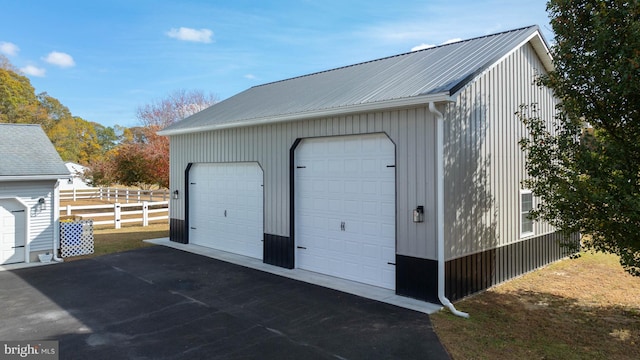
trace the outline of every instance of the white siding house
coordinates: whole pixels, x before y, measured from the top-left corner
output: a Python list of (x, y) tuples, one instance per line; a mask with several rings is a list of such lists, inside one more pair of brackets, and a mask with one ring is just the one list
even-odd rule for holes
[[(543, 115), (553, 116), (556, 101), (550, 91), (533, 85), (535, 76), (554, 69), (547, 47), (537, 25), (258, 86), (249, 89), (169, 127), (159, 133), (170, 137), (171, 190), (176, 194), (170, 204), (171, 241), (190, 243), (194, 239), (208, 247), (245, 254), (244, 249), (262, 248), (262, 254), (250, 253), (275, 266), (308, 270), (394, 290), (397, 294), (433, 302), (458, 299), (565, 256), (554, 230), (545, 224), (526, 224), (522, 233), (523, 190), (520, 181), (525, 178), (524, 157), (517, 145), (525, 130), (514, 115), (521, 104), (538, 103)], [(239, 223), (241, 216), (254, 219), (261, 232)], [(241, 211), (233, 210), (237, 203), (250, 205)]]
[(41, 127), (36, 125), (0, 124), (0, 265), (5, 264), (38, 261), (38, 254), (47, 253), (54, 254), (58, 247), (58, 220), (59, 216), (58, 190), (57, 185), (58, 179), (70, 175), (60, 157)]

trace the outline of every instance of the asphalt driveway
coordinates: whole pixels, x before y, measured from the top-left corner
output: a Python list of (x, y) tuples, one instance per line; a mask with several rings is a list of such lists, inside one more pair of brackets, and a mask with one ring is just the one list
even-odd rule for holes
[(159, 246), (55, 265), (0, 272), (0, 340), (59, 340), (61, 359), (386, 359), (449, 359), (448, 355), (436, 337), (426, 314), (197, 255)]

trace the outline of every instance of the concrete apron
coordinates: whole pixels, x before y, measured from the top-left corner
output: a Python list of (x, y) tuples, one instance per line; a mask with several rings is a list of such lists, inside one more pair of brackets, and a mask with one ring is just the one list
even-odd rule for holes
[(432, 314), (442, 309), (441, 305), (422, 301), (397, 295), (391, 290), (313, 272), (299, 269), (287, 269), (263, 263), (261, 260), (197, 245), (179, 243), (170, 241), (168, 237), (144, 241), (156, 245), (160, 245), (200, 255), (238, 265), (262, 271), (292, 279), (309, 283), (369, 299), (428, 314)]

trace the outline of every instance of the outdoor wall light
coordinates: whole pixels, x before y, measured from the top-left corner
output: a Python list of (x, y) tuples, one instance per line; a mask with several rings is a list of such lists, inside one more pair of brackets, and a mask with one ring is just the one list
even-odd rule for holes
[(34, 208), (34, 211), (37, 213), (45, 209), (45, 207), (46, 201), (44, 197), (40, 197), (42, 198), (39, 198), (37, 204)]
[(420, 223), (424, 222), (424, 206), (420, 205), (422, 206), (416, 206), (418, 207), (413, 210), (413, 222), (416, 223)]
[(179, 197), (179, 191), (177, 190), (176, 189), (173, 193), (173, 199), (178, 199)]

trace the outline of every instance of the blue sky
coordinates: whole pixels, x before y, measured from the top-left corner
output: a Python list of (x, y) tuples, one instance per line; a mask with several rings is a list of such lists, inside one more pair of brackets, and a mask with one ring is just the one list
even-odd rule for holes
[(535, 24), (539, 25), (548, 42), (553, 38), (543, 0), (522, 1), (442, 0), (405, 1), (347, 0), (198, 1), (194, 0), (108, 0), (102, 1), (0, 0), (0, 52), (29, 77), (37, 93), (45, 91), (65, 104), (74, 115), (109, 126), (138, 126), (135, 112), (137, 107), (165, 97), (172, 91), (196, 89), (215, 94), (222, 100), (255, 85), (407, 52), (421, 45), (438, 45), (454, 39), (466, 39)]

